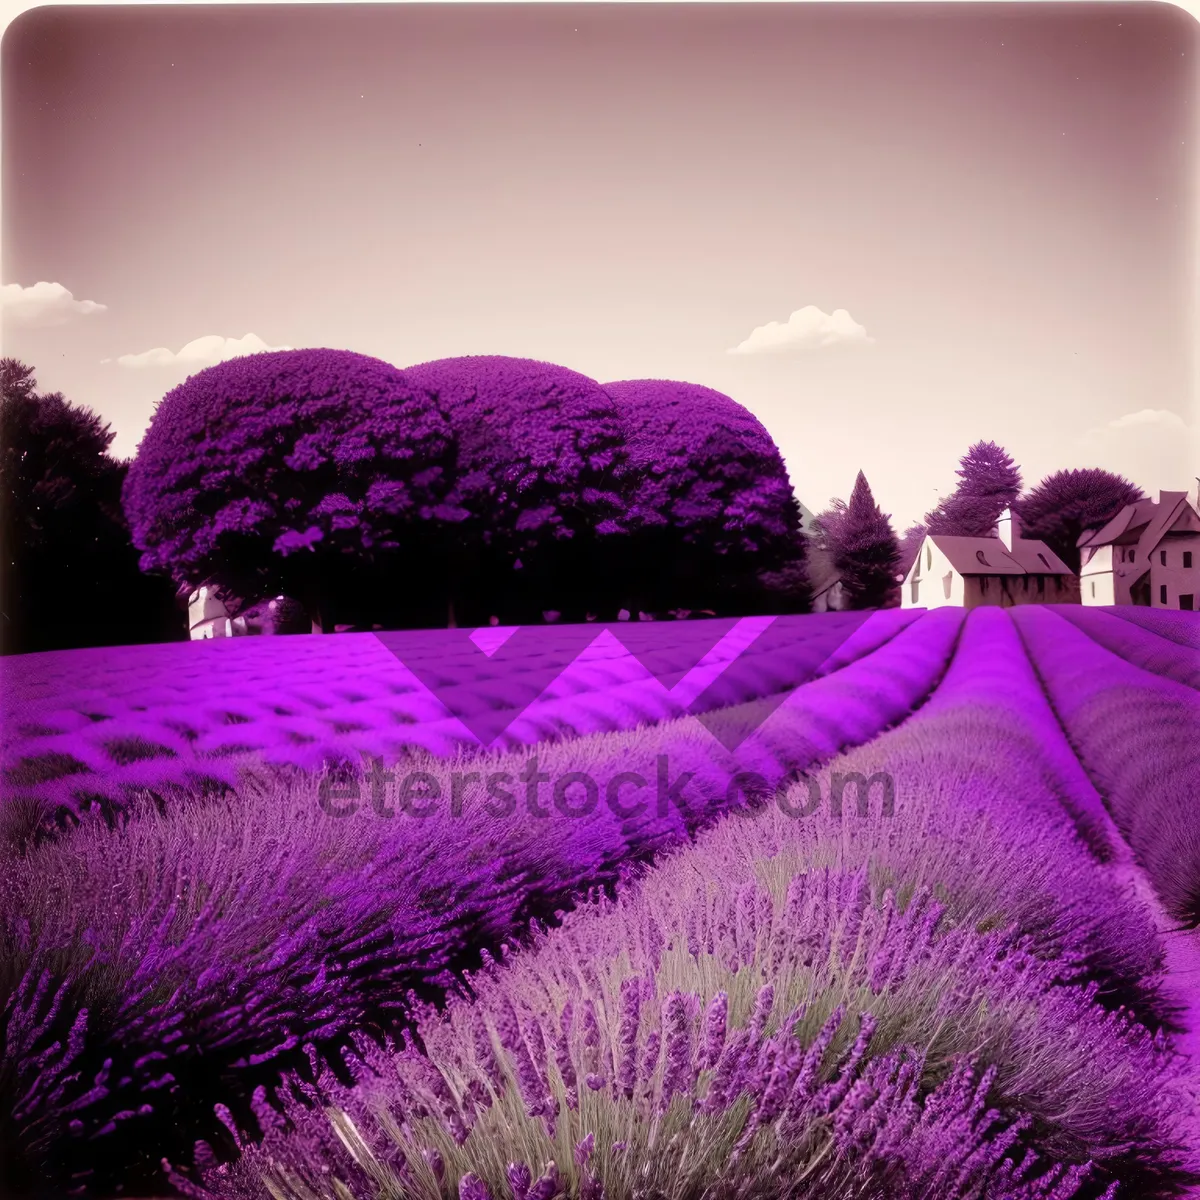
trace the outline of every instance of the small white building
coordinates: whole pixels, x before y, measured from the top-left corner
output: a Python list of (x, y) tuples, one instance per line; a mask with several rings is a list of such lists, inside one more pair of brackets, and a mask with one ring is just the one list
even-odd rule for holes
[(1043, 541), (1021, 538), (1015, 515), (1007, 510), (1000, 518), (998, 536), (970, 537), (927, 534), (901, 586), (902, 608), (976, 607), (984, 605), (1011, 606), (1035, 603), (1079, 603), (1079, 578)]
[(189, 636), (191, 640), (203, 640), (220, 637), (229, 637), (243, 635), (247, 632), (244, 619), (231, 616), (231, 610), (236, 611), (238, 600), (214, 585), (203, 585), (190, 593), (187, 600)]
[(1160, 491), (1158, 502), (1143, 500), (1126, 506), (1100, 529), (1085, 532), (1078, 541), (1081, 555), (1081, 599), (1085, 605), (1138, 605), (1195, 611), (1200, 594), (1200, 514), (1184, 492)]

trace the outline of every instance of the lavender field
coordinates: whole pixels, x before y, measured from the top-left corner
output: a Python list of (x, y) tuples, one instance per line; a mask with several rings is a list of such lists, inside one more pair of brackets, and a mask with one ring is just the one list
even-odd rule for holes
[(874, 612), (212, 641), (29, 654), (0, 660), (5, 711), (0, 818), (0, 1192), (294, 1200), (511, 1200), (764, 1197), (1172, 1197), (1200, 1187), (1200, 1042), (1196, 1035), (1200, 927), (1200, 616), (1042, 606)]

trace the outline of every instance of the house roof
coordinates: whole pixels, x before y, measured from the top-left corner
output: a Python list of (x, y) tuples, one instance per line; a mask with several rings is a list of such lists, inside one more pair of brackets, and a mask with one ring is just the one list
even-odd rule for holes
[(1008, 550), (998, 537), (971, 537), (940, 535), (928, 535), (960, 575), (1072, 574), (1071, 570), (1043, 541), (1029, 539), (1014, 539), (1012, 552)]
[(813, 596), (820, 595), (835, 585), (840, 579), (840, 573), (835, 566), (833, 553), (822, 547), (810, 545), (807, 554), (807, 565), (809, 581)]
[(1164, 492), (1160, 494), (1162, 501), (1159, 506), (1159, 513), (1139, 540), (1139, 545), (1148, 553), (1152, 553), (1157, 547), (1162, 538), (1175, 524), (1186, 509), (1190, 509), (1186, 492)]
[(1081, 547), (1097, 547), (1114, 544), (1139, 544), (1147, 552), (1153, 552), (1164, 533), (1174, 523), (1182, 506), (1187, 503), (1187, 492), (1160, 491), (1160, 501), (1142, 500), (1126, 506), (1099, 530), (1083, 532), (1076, 544)]

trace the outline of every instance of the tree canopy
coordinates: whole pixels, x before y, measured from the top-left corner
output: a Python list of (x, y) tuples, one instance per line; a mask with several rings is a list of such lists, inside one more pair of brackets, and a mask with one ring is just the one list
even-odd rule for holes
[(859, 470), (849, 502), (834, 499), (829, 508), (815, 520), (817, 534), (831, 553), (840, 577), (848, 607), (852, 609), (881, 608), (896, 603), (900, 548), (888, 517), (876, 503), (864, 473)]
[(453, 480), (454, 436), (433, 398), (391, 364), (353, 352), (321, 349), (271, 352), (229, 360), (200, 372), (167, 394), (157, 408), (125, 483), (124, 501), (143, 570), (165, 572), (183, 586), (213, 581), (248, 599), (281, 591), (304, 599), (326, 625), (334, 612), (351, 615), (364, 578), (385, 566), (429, 587), (428, 557), (438, 527), (464, 518), (449, 496)]
[(956, 490), (924, 517), (928, 533), (961, 536), (988, 536), (994, 533), (998, 519), (1005, 509), (1014, 506), (1021, 490), (1021, 474), (1010, 455), (996, 443), (980, 441), (971, 446), (961, 460), (957, 473), (959, 480)]
[(431, 361), (405, 369), (405, 378), (431, 396), (455, 441), (450, 499), (463, 516), (445, 565), (453, 584), (457, 607), (473, 620), (487, 620), (487, 613), (503, 609), (515, 620), (549, 608), (574, 617), (599, 600), (593, 593), (606, 582), (594, 570), (598, 544), (624, 530), (624, 506), (617, 487), (624, 457), (624, 431), (613, 401), (594, 380), (564, 367), (534, 360), (503, 356), (471, 356)]
[(803, 549), (799, 511), (782, 457), (767, 431), (751, 413), (728, 396), (700, 385), (676, 381), (641, 379), (605, 384), (623, 420), (628, 448), (625, 482), (628, 526), (632, 534), (638, 579), (646, 594), (638, 599), (652, 607), (666, 608), (672, 588), (708, 605), (800, 602)]
[(1046, 477), (1017, 504), (1017, 511), (1024, 536), (1042, 539), (1076, 572), (1080, 569), (1080, 553), (1076, 543), (1084, 531), (1101, 527), (1127, 505), (1146, 498), (1141, 489), (1122, 477), (1101, 469), (1061, 470)]
[(128, 466), (107, 454), (115, 434), (92, 410), (68, 402), (61, 393), (38, 394), (34, 369), (12, 358), (0, 359), (0, 614), (5, 653), (153, 640), (169, 636), (174, 603), (171, 587), (141, 577), (120, 504), (121, 487)]

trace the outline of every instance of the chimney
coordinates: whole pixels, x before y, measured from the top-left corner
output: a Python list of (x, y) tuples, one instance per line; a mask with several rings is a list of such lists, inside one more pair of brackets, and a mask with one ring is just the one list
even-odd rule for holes
[(1006, 508), (998, 520), (998, 536), (1007, 550), (1011, 552), (1014, 539), (1020, 539), (1019, 521), (1015, 512), (1010, 508)]

